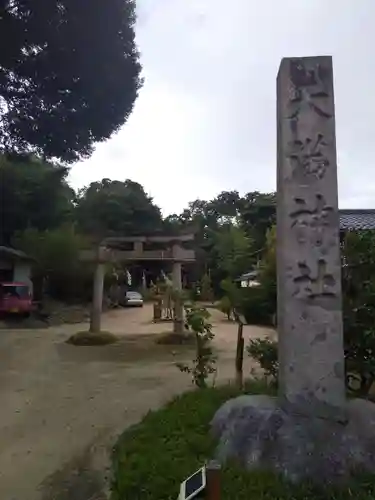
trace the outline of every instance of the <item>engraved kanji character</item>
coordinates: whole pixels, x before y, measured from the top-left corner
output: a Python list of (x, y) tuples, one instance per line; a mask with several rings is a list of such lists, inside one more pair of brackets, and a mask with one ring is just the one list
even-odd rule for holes
[(304, 198), (296, 197), (295, 196), (294, 201), (296, 208), (289, 214), (293, 221), (291, 227), (293, 227), (298, 224), (314, 226), (319, 225), (317, 224), (327, 225), (328, 223), (327, 217), (333, 212), (333, 207), (328, 205), (323, 195), (318, 192), (315, 196), (315, 203), (313, 207), (309, 206)]
[(324, 177), (326, 170), (329, 165), (329, 160), (324, 154), (324, 148), (328, 145), (324, 139), (323, 135), (319, 133), (315, 140), (308, 137), (304, 140), (296, 139), (290, 143), (290, 150), (288, 157), (294, 163), (293, 175), (299, 174), (306, 175), (310, 174), (315, 175), (320, 179)]
[(296, 287), (293, 295), (298, 298), (302, 298), (315, 299), (319, 297), (332, 297), (336, 295), (334, 288), (336, 281), (331, 273), (327, 272), (327, 262), (323, 259), (319, 259), (317, 263), (317, 271), (316, 276), (312, 276), (312, 271), (308, 265), (304, 262), (298, 262), (298, 275), (293, 277), (293, 282), (295, 283)]
[(290, 72), (289, 107), (289, 111), (287, 115), (287, 119), (297, 119), (304, 106), (312, 110), (320, 116), (326, 118), (331, 118), (333, 113), (327, 112), (319, 101), (329, 98), (329, 94), (325, 87), (323, 79), (324, 73), (324, 69), (319, 65), (312, 69), (306, 69), (300, 60), (292, 60), (290, 63)]

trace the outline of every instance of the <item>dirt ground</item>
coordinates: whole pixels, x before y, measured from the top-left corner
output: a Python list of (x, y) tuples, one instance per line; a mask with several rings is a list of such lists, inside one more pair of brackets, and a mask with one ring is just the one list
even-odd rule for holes
[[(148, 410), (157, 408), (175, 395), (190, 387), (189, 376), (179, 372), (174, 363), (183, 359), (192, 359), (188, 347), (155, 346), (153, 336), (172, 327), (166, 323), (156, 325), (151, 322), (152, 308), (147, 304), (143, 309), (116, 310), (103, 315), (102, 329), (118, 334), (121, 339), (117, 344), (104, 347), (77, 347), (64, 343), (69, 335), (77, 331), (87, 329), (87, 325), (67, 325), (40, 330), (5, 330), (0, 332), (0, 392), (1, 398), (0, 427), (0, 498), (6, 500), (105, 500), (105, 480), (103, 473), (108, 465), (108, 456), (117, 435), (130, 425), (138, 421)], [(217, 381), (233, 380), (237, 326), (226, 321), (221, 313), (212, 309), (216, 348), (219, 356)], [(250, 338), (275, 334), (272, 330), (246, 326), (244, 330), (245, 342)], [(245, 355), (245, 373), (249, 373), (251, 368), (249, 360)]]

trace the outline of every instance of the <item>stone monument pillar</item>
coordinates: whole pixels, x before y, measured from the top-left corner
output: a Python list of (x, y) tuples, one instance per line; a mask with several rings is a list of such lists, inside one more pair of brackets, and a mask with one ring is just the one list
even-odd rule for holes
[(345, 391), (340, 257), (338, 199), (332, 61), (331, 57), (295, 58), (282, 59), (277, 81), (277, 269), (278, 295), (279, 377), (281, 395), (297, 410), (310, 415), (331, 417), (342, 419), (345, 402)]
[(332, 65), (331, 57), (285, 58), (281, 63), (277, 84), (277, 132), (278, 136), (277, 183), (277, 265), (278, 290), (279, 398), (273, 398), (263, 395), (242, 396), (228, 401), (217, 411), (211, 424), (214, 434), (220, 438), (216, 454), (223, 463), (229, 458), (237, 458), (248, 469), (259, 467), (272, 470), (295, 482), (305, 478), (318, 483), (341, 481), (357, 471), (374, 473), (375, 469), (375, 405), (368, 401), (345, 398), (344, 364), (339, 237), (339, 229)]

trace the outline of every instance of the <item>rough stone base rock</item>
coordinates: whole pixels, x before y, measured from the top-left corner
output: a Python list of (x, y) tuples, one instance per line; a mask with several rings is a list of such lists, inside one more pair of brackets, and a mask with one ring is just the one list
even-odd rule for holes
[(212, 432), (220, 439), (215, 458), (224, 464), (227, 459), (236, 459), (248, 469), (260, 468), (271, 470), (282, 475), (292, 482), (308, 479), (317, 482), (337, 482), (347, 479), (355, 472), (375, 472), (375, 404), (368, 401), (357, 399), (348, 401), (347, 406), (348, 424), (343, 424), (324, 419), (307, 417), (284, 410), (279, 406), (278, 399), (263, 395), (253, 396), (244, 395), (228, 401), (217, 411), (211, 423)]

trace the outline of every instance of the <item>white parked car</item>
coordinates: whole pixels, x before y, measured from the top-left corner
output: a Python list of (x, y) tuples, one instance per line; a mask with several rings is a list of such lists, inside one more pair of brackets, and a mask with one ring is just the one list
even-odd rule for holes
[(143, 299), (142, 295), (138, 292), (134, 291), (127, 291), (125, 297), (125, 305), (128, 307), (142, 307), (143, 305)]

